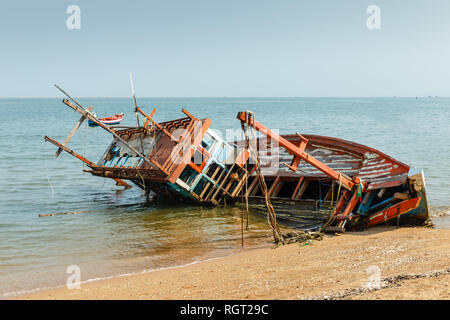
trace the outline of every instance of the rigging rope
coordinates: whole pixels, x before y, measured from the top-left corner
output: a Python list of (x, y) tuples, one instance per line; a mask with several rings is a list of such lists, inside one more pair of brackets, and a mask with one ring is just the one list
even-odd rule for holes
[[(250, 111), (246, 111), (246, 126), (241, 122), (242, 129), (244, 132), (246, 139), (249, 143), (249, 151), (255, 161), (256, 174), (260, 184), (261, 190), (264, 196), (268, 215), (267, 215), (269, 226), (270, 224), (273, 234), (274, 240), (276, 244), (284, 244), (284, 241), (278, 225), (275, 211), (268, 194), (268, 189), (261, 169), (259, 155), (257, 150), (256, 141), (256, 135), (254, 131), (253, 127), (249, 126), (249, 122), (254, 120), (254, 113)], [(249, 133), (252, 136), (249, 139)]]
[[(322, 240), (324, 236), (320, 231), (316, 232), (311, 230), (295, 232), (291, 232), (285, 235), (280, 232), (275, 211), (270, 199), (266, 182), (262, 170), (257, 147), (256, 130), (250, 125), (250, 121), (254, 121), (254, 113), (250, 111), (246, 111), (246, 117), (245, 124), (241, 122), (242, 129), (245, 135), (246, 145), (247, 146), (251, 156), (255, 161), (255, 168), (261, 189), (264, 196), (267, 209), (267, 216), (268, 222), (272, 230), (275, 243), (278, 245), (283, 244), (288, 244), (297, 242), (309, 244), (310, 240)], [(247, 211), (248, 209), (248, 192), (245, 193), (247, 205)], [(341, 182), (340, 184), (338, 194), (340, 194)], [(333, 194), (334, 192), (334, 184), (333, 186)]]
[(324, 232), (323, 231), (327, 226), (333, 222), (335, 217), (336, 217), (335, 210), (336, 210), (339, 203), (339, 199), (342, 183), (341, 179), (341, 174), (339, 171), (339, 184), (338, 191), (336, 199), (336, 204), (333, 208), (333, 202), (334, 186), (334, 182), (333, 180), (332, 189), (332, 194), (331, 207), (329, 212), (330, 216), (330, 217), (326, 223), (324, 224), (320, 230), (320, 232)]
[[(83, 157), (86, 158), (86, 154), (87, 146), (86, 148), (87, 142), (87, 135), (88, 121), (85, 121), (84, 130), (85, 135), (84, 136), (84, 146), (83, 153), (84, 151)], [(86, 163), (82, 162), (82, 170), (86, 169), (85, 168), (85, 164)]]
[[(142, 153), (145, 156), (143, 144), (142, 139), (142, 134), (145, 134), (146, 131), (144, 127), (142, 133), (137, 133), (139, 134), (140, 142)], [(143, 192), (146, 193), (146, 190), (145, 181), (143, 177), (139, 171), (137, 167), (136, 169), (137, 171), (142, 180), (143, 188)], [(137, 122), (137, 127), (140, 128), (139, 116), (137, 111), (135, 111), (136, 118)]]

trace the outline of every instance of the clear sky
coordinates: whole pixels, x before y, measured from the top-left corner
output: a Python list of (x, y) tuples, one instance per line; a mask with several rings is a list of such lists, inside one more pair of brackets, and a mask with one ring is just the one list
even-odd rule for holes
[[(186, 0), (130, 1), (76, 0), (32, 1), (17, 0), (0, 2), (0, 97), (39, 97), (60, 96), (52, 84), (57, 83), (76, 96), (130, 96), (129, 71), (133, 72), (136, 92), (139, 97), (178, 96), (182, 97), (223, 96), (235, 97), (298, 96), (450, 96), (450, 0), (444, 0), (307, 0)], [(73, 3), (81, 8), (81, 30), (71, 30), (66, 27), (67, 7)], [(368, 5), (377, 4), (381, 10), (381, 30), (369, 30), (366, 25)]]

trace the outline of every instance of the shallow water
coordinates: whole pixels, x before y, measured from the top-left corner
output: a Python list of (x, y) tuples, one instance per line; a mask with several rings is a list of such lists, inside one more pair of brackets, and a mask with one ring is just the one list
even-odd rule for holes
[[(176, 204), (155, 205), (148, 203), (138, 188), (123, 191), (111, 181), (82, 172), (83, 163), (64, 153), (57, 160), (54, 156), (55, 147), (42, 139), (46, 135), (62, 142), (80, 116), (61, 103), (61, 99), (47, 99), (0, 99), (0, 109), (4, 117), (0, 148), (2, 158), (0, 162), (0, 279), (0, 296), (37, 288), (64, 285), (68, 275), (65, 271), (69, 265), (78, 265), (81, 269), (81, 279), (85, 280), (185, 264), (241, 251), (239, 208), (215, 208), (189, 207)], [(450, 228), (449, 166), (450, 152), (450, 99), (438, 98), (345, 98), (144, 98), (137, 101), (146, 112), (157, 107), (155, 118), (160, 121), (182, 117), (181, 106), (198, 117), (209, 117), (214, 121), (211, 127), (224, 133), (226, 129), (240, 129), (239, 123), (235, 118), (238, 111), (253, 110), (257, 120), (282, 133), (294, 132), (325, 135), (351, 140), (378, 149), (411, 166), (425, 168), (428, 198), (436, 227)], [(96, 162), (112, 139), (102, 129), (83, 126), (69, 144), (71, 148)], [(87, 106), (92, 104), (98, 116), (107, 116), (120, 112), (125, 112), (124, 125), (136, 125), (131, 98), (84, 98), (79, 101)], [(264, 216), (252, 214), (249, 232), (245, 233), (245, 247), (269, 246), (271, 238)], [(83, 213), (39, 218), (40, 214), (73, 211)]]

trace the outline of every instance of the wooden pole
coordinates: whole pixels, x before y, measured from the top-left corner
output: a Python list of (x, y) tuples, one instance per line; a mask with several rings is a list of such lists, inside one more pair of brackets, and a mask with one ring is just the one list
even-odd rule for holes
[[(89, 167), (93, 168), (98, 167), (97, 164), (96, 164), (80, 155), (72, 150), (53, 139), (47, 136), (44, 137), (45, 140), (50, 142), (59, 148), (70, 154), (80, 160), (87, 164)], [(131, 188), (131, 186), (122, 180), (117, 178), (112, 179), (118, 184), (116, 185), (123, 186), (127, 189)]]
[[(132, 94), (133, 99), (135, 108), (134, 110), (136, 117), (137, 122), (137, 126), (140, 127), (140, 123), (139, 118), (137, 111), (137, 104), (135, 94), (133, 81), (132, 77), (132, 73), (130, 71), (130, 80), (131, 84)], [(140, 139), (140, 142), (142, 153), (144, 153), (144, 151), (142, 139), (142, 135), (139, 135)]]
[(119, 136), (114, 129), (108, 127), (98, 120), (91, 112), (86, 109), (79, 103), (61, 88), (55, 84), (55, 87), (59, 89), (63, 93), (77, 105), (75, 106), (65, 99), (62, 101), (67, 105), (76, 111), (80, 113), (90, 120), (91, 120), (97, 124), (102, 128), (110, 133), (119, 140), (123, 143), (131, 150), (139, 156), (143, 158), (143, 160), (149, 164), (153, 164), (153, 162), (148, 159), (140, 152), (128, 144), (129, 143)]
[[(62, 144), (62, 145), (66, 146), (75, 133), (79, 128), (86, 118), (85, 116), (82, 116), (75, 126), (71, 131), (65, 140)], [(58, 148), (58, 149), (55, 154), (56, 157), (58, 157), (61, 153), (63, 150), (62, 148)], [(93, 107), (89, 105), (88, 110), (91, 111), (92, 111)]]
[(149, 116), (138, 107), (136, 107), (137, 112), (141, 113), (147, 120), (153, 122), (151, 123), (174, 141), (177, 143), (180, 142), (178, 141), (180, 140), (175, 137), (163, 127), (152, 118), (153, 113), (154, 115), (155, 108), (153, 111), (151, 115)]
[(241, 245), (243, 249), (244, 247), (244, 213), (242, 209), (241, 214)]

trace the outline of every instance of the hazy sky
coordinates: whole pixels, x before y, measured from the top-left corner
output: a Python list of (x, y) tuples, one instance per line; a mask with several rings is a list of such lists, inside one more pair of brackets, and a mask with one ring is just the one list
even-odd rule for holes
[[(80, 0), (30, 1), (17, 0), (0, 2), (0, 97), (60, 96), (52, 84), (57, 83), (75, 96), (130, 96), (129, 71), (133, 72), (137, 96), (235, 96), (420, 96), (427, 95), (450, 96), (450, 0), (370, 0), (278, 0), (220, 0), (101, 1), (97, 0)], [(81, 30), (71, 30), (66, 27), (67, 7), (73, 3), (81, 8)], [(377, 4), (381, 9), (381, 30), (369, 30), (366, 25), (368, 5)]]

